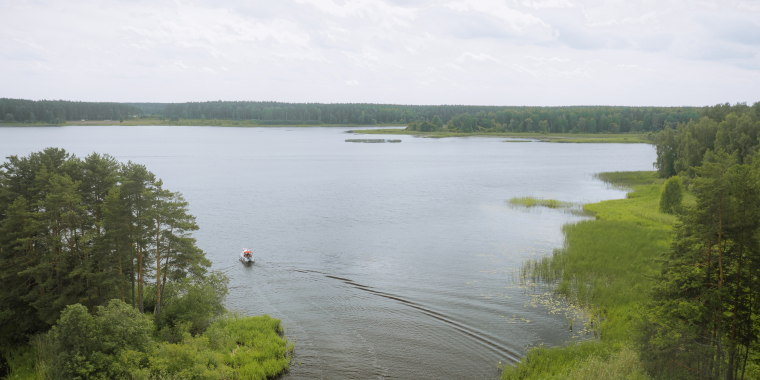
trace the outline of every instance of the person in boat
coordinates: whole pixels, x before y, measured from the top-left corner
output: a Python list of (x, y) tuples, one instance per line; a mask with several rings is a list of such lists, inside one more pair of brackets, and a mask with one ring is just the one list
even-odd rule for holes
[(245, 250), (244, 253), (244, 257), (248, 259), (250, 259), (252, 256), (252, 252), (248, 250)]

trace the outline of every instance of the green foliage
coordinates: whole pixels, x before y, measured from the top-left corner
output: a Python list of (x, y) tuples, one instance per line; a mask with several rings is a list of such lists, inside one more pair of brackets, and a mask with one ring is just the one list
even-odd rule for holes
[(738, 164), (737, 154), (729, 155), (721, 152), (715, 154), (708, 151), (701, 166), (694, 169), (696, 175), (691, 186), (697, 197), (695, 207), (686, 210), (675, 230), (675, 235), (665, 258), (665, 264), (653, 287), (652, 299), (644, 310), (639, 328), (639, 341), (645, 362), (650, 370), (674, 379), (682, 378), (729, 379), (740, 378), (745, 369), (744, 363), (756, 352), (760, 327), (757, 322), (758, 305), (752, 301), (760, 291), (757, 283), (760, 266), (760, 219), (760, 176), (754, 167)]
[(148, 317), (118, 300), (114, 300), (105, 308), (100, 308), (97, 315), (90, 315), (82, 305), (69, 306), (51, 332), (32, 340), (32, 344), (18, 349), (9, 355), (12, 371), (9, 379), (111, 379), (120, 378), (143, 379), (262, 379), (274, 378), (288, 370), (293, 349), (281, 335), (283, 330), (279, 320), (268, 316), (244, 317), (228, 314), (218, 319), (204, 333), (193, 336), (188, 331), (190, 323), (179, 323), (182, 337), (176, 341), (160, 341), (151, 336), (154, 326)]
[[(188, 331), (193, 334), (201, 333), (212, 323), (214, 319), (225, 312), (224, 303), (225, 298), (228, 293), (227, 287), (229, 279), (221, 273), (214, 272), (207, 276), (199, 278), (188, 278), (168, 284), (165, 291), (166, 302), (164, 306), (164, 321), (170, 326), (175, 326), (179, 323), (186, 322), (190, 323)], [(147, 302), (155, 304), (155, 297)]]
[(661, 212), (669, 214), (675, 214), (682, 209), (683, 194), (684, 188), (681, 180), (679, 176), (674, 176), (666, 180), (662, 187), (659, 206)]
[(411, 131), (429, 132), (436, 131), (440, 131), (440, 127), (437, 125), (428, 121), (421, 121), (419, 122), (412, 122), (407, 126), (406, 130)]
[(740, 113), (732, 112), (725, 115), (721, 112), (703, 111), (704, 117), (678, 123), (675, 129), (667, 128), (655, 134), (653, 139), (657, 152), (656, 166), (661, 178), (667, 178), (673, 175), (678, 174), (685, 178), (695, 178), (697, 168), (702, 165), (704, 158), (708, 152), (722, 151), (730, 155), (735, 155), (739, 164), (747, 163), (760, 146), (760, 114), (756, 111), (760, 109), (760, 103), (756, 103), (752, 109), (746, 106), (733, 108)]
[(208, 330), (206, 334), (215, 350), (225, 353), (225, 363), (239, 372), (242, 379), (264, 379), (273, 377), (289, 368), (289, 354), (292, 350), (292, 346), (287, 346), (287, 341), (279, 336), (282, 332), (280, 321), (265, 315), (259, 317), (243, 318), (235, 316), (229, 316), (214, 323)]
[[(172, 305), (172, 297), (178, 297), (176, 308), (190, 298), (197, 306), (174, 312), (181, 318), (189, 318), (190, 309), (207, 316), (194, 318), (194, 332), (201, 332), (210, 322), (208, 315), (219, 315), (226, 292), (224, 279), (215, 274), (207, 278), (208, 261), (190, 234), (198, 228), (181, 194), (168, 191), (144, 166), (131, 163), (120, 164), (113, 157), (94, 153), (81, 160), (60, 149), (50, 148), (26, 157), (12, 157), (0, 167), (0, 330), (0, 344), (12, 346), (24, 343), (30, 336), (47, 330), (58, 319), (65, 306), (81, 303), (91, 312), (115, 298), (129, 301), (145, 313), (145, 299), (152, 297), (151, 307), (159, 324), (163, 305)], [(175, 289), (164, 296), (166, 286)], [(153, 282), (150, 296), (144, 293)]]
[(54, 101), (46, 100), (37, 101), (18, 99), (0, 98), (0, 115), (6, 115), (4, 121), (8, 123), (15, 122), (26, 122), (33, 123), (37, 122), (37, 116), (42, 116), (41, 122), (49, 123), (55, 119), (66, 120), (79, 120), (83, 119), (90, 120), (120, 119), (117, 115), (114, 119), (113, 114), (131, 116), (143, 113), (138, 107), (123, 103), (78, 102), (58, 100)]
[(189, 337), (180, 343), (162, 343), (150, 354), (148, 368), (151, 375), (160, 378), (167, 378), (202, 380), (212, 380), (233, 378), (233, 371), (224, 365), (224, 355), (211, 349), (208, 340), (204, 335), (199, 337)]
[(115, 378), (123, 373), (116, 360), (123, 350), (146, 351), (151, 341), (150, 335), (153, 329), (153, 325), (148, 317), (141, 314), (135, 309), (118, 300), (112, 300), (107, 307), (98, 307), (96, 316), (89, 314), (86, 307), (78, 304), (68, 306), (61, 315), (60, 319), (50, 332), (56, 357), (53, 365), (55, 378), (61, 379), (84, 378)]

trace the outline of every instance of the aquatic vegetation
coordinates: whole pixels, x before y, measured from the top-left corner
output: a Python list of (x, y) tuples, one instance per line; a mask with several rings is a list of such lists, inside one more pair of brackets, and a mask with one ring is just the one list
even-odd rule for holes
[(521, 206), (529, 208), (538, 206), (550, 208), (554, 209), (571, 207), (573, 204), (569, 202), (564, 202), (556, 200), (531, 197), (514, 197), (509, 200), (508, 203), (513, 206)]
[(400, 142), (400, 140), (390, 140), (386, 141), (386, 139), (346, 139), (345, 142), (364, 143), (377, 143), (396, 142)]
[[(548, 256), (526, 262), (521, 270), (521, 279), (535, 283), (545, 283), (555, 291), (586, 310), (589, 317), (588, 321), (575, 321), (576, 325), (584, 324), (593, 331), (597, 339), (564, 347), (551, 348), (541, 347), (531, 350), (523, 361), (503, 371), (503, 379), (588, 378), (645, 378), (640, 364), (634, 354), (624, 353), (631, 338), (631, 328), (639, 306), (647, 300), (653, 277), (659, 270), (658, 258), (668, 247), (672, 226), (677, 217), (659, 212), (660, 180), (656, 180), (656, 172), (600, 173), (597, 177), (615, 186), (632, 189), (627, 198), (584, 205), (584, 209), (595, 214), (596, 220), (587, 220), (563, 226), (565, 245)], [(611, 377), (583, 377), (592, 372), (614, 368), (613, 362), (625, 358), (627, 370)], [(693, 201), (693, 195), (685, 194), (685, 199)]]
[(642, 366), (636, 351), (628, 346), (623, 346), (594, 342), (582, 342), (580, 343), (573, 343), (561, 349), (550, 348), (542, 345), (531, 350), (527, 358), (518, 366), (503, 366), (502, 378), (506, 379), (579, 380), (642, 380), (649, 379)]

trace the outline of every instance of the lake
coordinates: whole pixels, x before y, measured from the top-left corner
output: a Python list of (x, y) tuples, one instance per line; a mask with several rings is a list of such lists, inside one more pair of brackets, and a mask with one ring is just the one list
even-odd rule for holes
[[(651, 170), (656, 157), (653, 146), (640, 144), (503, 143), (503, 139), (482, 137), (435, 139), (401, 136), (370, 136), (403, 140), (399, 143), (350, 143), (343, 140), (364, 137), (345, 132), (351, 128), (291, 127), (270, 128), (73, 126), (49, 127), (0, 128), (0, 157), (29, 154), (54, 145), (82, 157), (94, 151), (142, 164), (164, 181), (166, 189), (183, 193), (201, 229), (194, 234), (215, 269), (226, 273), (231, 280), (227, 308), (249, 315), (266, 313), (283, 320), (288, 338), (296, 341), (295, 356), (288, 379), (447, 378), (492, 378), (498, 376), (497, 362), (512, 363), (537, 344), (557, 345), (583, 336), (568, 330), (568, 314), (558, 310), (561, 302), (516, 284), (515, 271), (523, 261), (549, 253), (563, 244), (561, 225), (583, 218), (551, 209), (522, 210), (509, 207), (506, 201), (515, 196), (536, 196), (578, 203), (625, 197), (625, 192), (607, 187), (592, 174), (605, 171)], [(249, 268), (236, 261), (243, 248), (250, 248), (258, 261)]]

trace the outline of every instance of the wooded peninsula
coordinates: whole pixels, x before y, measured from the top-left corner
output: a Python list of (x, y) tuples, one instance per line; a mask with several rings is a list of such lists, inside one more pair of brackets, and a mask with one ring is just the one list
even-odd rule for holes
[(25, 157), (10, 157), (0, 168), (0, 352), (2, 356), (2, 370), (9, 379), (267, 379), (287, 371), (293, 346), (287, 344), (280, 321), (267, 316), (245, 317), (227, 311), (224, 306), (229, 279), (222, 273), (209, 271), (210, 262), (190, 234), (198, 228), (181, 194), (164, 188), (163, 183), (142, 165), (118, 162), (111, 156), (94, 153), (81, 159), (57, 148), (49, 148)]

